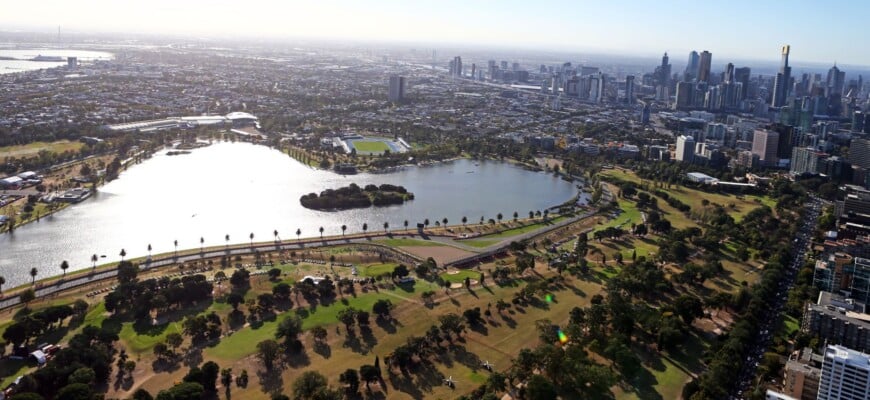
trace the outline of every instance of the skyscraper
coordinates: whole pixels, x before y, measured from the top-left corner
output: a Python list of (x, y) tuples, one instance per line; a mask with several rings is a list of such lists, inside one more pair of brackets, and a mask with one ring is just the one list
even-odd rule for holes
[(828, 91), (825, 93), (829, 96), (835, 94), (842, 95), (845, 76), (845, 72), (840, 71), (835, 62), (833, 67), (829, 69), (826, 82)]
[(700, 54), (700, 58), (697, 78), (699, 82), (709, 82), (711, 67), (712, 55), (709, 51), (705, 50)]
[(818, 394), (818, 400), (862, 400), (870, 398), (870, 356), (843, 346), (835, 345), (830, 345), (826, 348), (823, 362)]
[(693, 50), (689, 55), (687, 66), (684, 73), (684, 80), (688, 81), (692, 81), (693, 79), (697, 78), (700, 58), (699, 54)]
[(405, 77), (400, 76), (396, 75), (392, 75), (389, 79), (389, 88), (388, 101), (395, 103), (400, 103), (404, 100), (405, 88)]
[(777, 154), (779, 138), (779, 132), (763, 129), (756, 129), (754, 133), (752, 148), (752, 153), (758, 156), (763, 165), (768, 166), (774, 166), (778, 163)]
[(682, 135), (677, 138), (676, 146), (675, 157), (678, 161), (685, 162), (692, 162), (694, 158), (695, 143), (695, 139), (691, 136)]
[(693, 106), (693, 97), (694, 85), (689, 82), (678, 82), (676, 88), (676, 100), (674, 106), (674, 108), (678, 110), (682, 110), (690, 108)]
[(790, 46), (785, 44), (782, 48), (782, 64), (780, 70), (777, 74), (774, 83), (773, 96), (770, 104), (774, 107), (781, 107), (786, 104), (786, 100), (789, 94), (789, 90), (791, 78), (791, 67), (788, 66), (788, 61), (790, 50)]
[(634, 94), (634, 76), (629, 74), (626, 78), (626, 85), (625, 90), (626, 104), (634, 104), (635, 99)]
[(852, 164), (866, 169), (870, 169), (870, 139), (863, 139), (853, 138), (849, 150), (849, 159)]
[(671, 73), (671, 67), (667, 53), (664, 53), (661, 64), (660, 66), (656, 67), (654, 75), (656, 80), (656, 85), (659, 86), (670, 87)]
[(748, 67), (744, 67), (740, 68), (736, 68), (734, 73), (735, 77), (735, 81), (741, 83), (742, 87), (739, 94), (738, 93), (739, 100), (744, 100), (747, 98), (748, 90), (750, 83), (751, 69)]

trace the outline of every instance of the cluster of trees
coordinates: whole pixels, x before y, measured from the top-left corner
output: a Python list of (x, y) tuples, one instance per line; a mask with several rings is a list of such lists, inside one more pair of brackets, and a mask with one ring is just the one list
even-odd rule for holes
[(406, 201), (414, 199), (414, 195), (401, 186), (385, 184), (378, 186), (370, 184), (362, 188), (353, 183), (348, 186), (337, 189), (328, 189), (321, 192), (319, 196), (315, 193), (304, 195), (300, 198), (301, 204), (307, 208), (321, 210), (360, 208), (365, 208), (373, 205), (378, 206), (401, 204)]
[(409, 372), (416, 365), (430, 362), (429, 357), (444, 351), (443, 342), (447, 340), (450, 344), (464, 332), (466, 327), (462, 316), (452, 313), (439, 316), (439, 325), (432, 324), (423, 336), (409, 336), (404, 344), (396, 347), (390, 355), (385, 358), (385, 362), (391, 369), (396, 368), (404, 372)]
[(87, 310), (88, 304), (82, 300), (78, 300), (72, 306), (68, 305), (62, 305), (50, 306), (46, 308), (35, 312), (30, 312), (29, 308), (25, 308), (14, 317), (14, 322), (7, 327), (3, 334), (3, 339), (17, 347), (28, 342), (30, 339), (38, 337), (49, 331), (53, 330), (62, 326), (64, 320), (71, 316), (75, 316), (82, 317)]
[(119, 286), (105, 297), (106, 310), (115, 313), (130, 311), (136, 319), (148, 319), (152, 310), (163, 312), (175, 308), (180, 308), (210, 298), (212, 294), (213, 286), (204, 275), (188, 275), (177, 278), (162, 277), (158, 279), (153, 278), (139, 282), (136, 277), (138, 273), (138, 266), (128, 261), (123, 261), (119, 264), (118, 271)]
[(682, 212), (688, 212), (692, 210), (690, 206), (671, 196), (668, 193), (661, 190), (654, 190), (653, 193), (664, 200), (672, 207)]
[(15, 388), (16, 394), (11, 398), (30, 399), (87, 399), (96, 398), (95, 388), (104, 385), (110, 376), (115, 352), (113, 345), (118, 339), (117, 332), (92, 326), (85, 326), (80, 333), (72, 337), (67, 345), (56, 353), (43, 367), (30, 374), (23, 377)]

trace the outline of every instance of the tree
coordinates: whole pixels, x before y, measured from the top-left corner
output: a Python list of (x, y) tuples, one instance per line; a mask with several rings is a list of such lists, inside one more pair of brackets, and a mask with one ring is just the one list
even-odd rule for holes
[(409, 225), (409, 221), (408, 220), (404, 220), (403, 224), (405, 229), (407, 229)]
[(270, 280), (277, 280), (280, 276), (282, 271), (278, 268), (270, 268), (272, 269), (268, 270), (267, 274)]
[(167, 334), (166, 339), (165, 339), (167, 344), (174, 349), (177, 349), (183, 342), (183, 338), (180, 333), (174, 332), (172, 332)]
[(694, 319), (703, 315), (703, 305), (700, 299), (694, 296), (686, 294), (682, 294), (674, 302), (674, 307), (676, 314), (680, 316), (686, 324), (691, 324)]
[(253, 232), (252, 231), (249, 235), (251, 247), (253, 247), (253, 241), (255, 236)]
[(371, 382), (377, 382), (380, 376), (379, 369), (371, 365), (366, 364), (361, 366), (359, 371), (359, 375), (362, 381), (366, 383), (366, 388), (368, 389)]
[(178, 239), (174, 240), (174, 256), (177, 257), (178, 253), (177, 249), (178, 247)]
[(122, 248), (119, 254), (121, 258), (121, 261), (123, 261), (125, 256), (127, 255), (126, 250)]
[(237, 310), (240, 304), (244, 302), (244, 298), (241, 294), (235, 293), (230, 293), (227, 298), (227, 302), (232, 306), (233, 310)]
[(87, 367), (83, 367), (75, 370), (68, 378), (68, 383), (77, 383), (89, 385), (95, 382), (96, 375), (93, 369)]
[(388, 222), (384, 222), (383, 227), (384, 227), (384, 231), (385, 233), (387, 232), (389, 228), (389, 224)]
[(276, 331), (275, 336), (276, 339), (284, 339), (285, 346), (293, 345), (298, 340), (298, 336), (302, 331), (302, 322), (299, 316), (294, 314), (283, 319), (279, 324)]
[(533, 375), (528, 382), (525, 393), (528, 400), (542, 400), (557, 399), (557, 394), (556, 387), (542, 375)]
[(202, 398), (204, 390), (203, 386), (199, 383), (195, 382), (183, 382), (168, 389), (159, 392), (156, 398), (158, 400), (197, 400)]
[(64, 259), (60, 265), (60, 269), (61, 268), (63, 272), (63, 276), (65, 277), (67, 270), (69, 267), (69, 263), (65, 260)]
[(347, 369), (344, 373), (340, 374), (339, 379), (339, 383), (346, 385), (346, 392), (349, 394), (353, 394), (358, 392), (360, 381), (359, 375), (356, 370), (352, 369)]
[(147, 391), (141, 388), (138, 388), (133, 394), (131, 398), (133, 400), (154, 400), (153, 396)]
[(94, 396), (91, 388), (89, 385), (81, 383), (72, 383), (60, 389), (54, 399), (61, 400), (89, 400)]
[(225, 237), (225, 248), (228, 252), (228, 244), (230, 239), (230, 235), (228, 234), (226, 234)]
[(498, 222), (501, 223), (501, 222), (503, 218), (503, 217), (502, 213), (498, 213), (496, 217)]
[(204, 237), (201, 237), (200, 239), (201, 249), (201, 254), (204, 250)]
[(294, 381), (292, 387), (294, 400), (313, 400), (318, 399), (317, 395), (327, 389), (327, 378), (321, 374), (315, 371), (305, 371)]
[(1, 276), (0, 277), (0, 292), (2, 292), (2, 284), (3, 286), (6, 282), (5, 277)]
[(274, 241), (277, 243), (279, 240), (278, 236), (278, 232), (277, 229), (273, 231)]
[(356, 320), (356, 310), (351, 307), (350, 308), (344, 309), (338, 312), (337, 319), (344, 324), (347, 330), (350, 331), (352, 328)]
[[(94, 270), (96, 267), (96, 262), (98, 261), (98, 257), (97, 254), (93, 254), (91, 257), (92, 267)], [(149, 255), (150, 257), (150, 253), (149, 251)], [(150, 248), (150, 245), (149, 246)]]
[(326, 329), (320, 326), (318, 326), (311, 329), (312, 335), (315, 340), (319, 342), (322, 342), (327, 339), (328, 333)]
[(467, 216), (463, 216), (461, 220), (461, 221), (464, 227), (466, 225), (468, 220)]
[(257, 357), (262, 360), (267, 370), (271, 371), (273, 367), (274, 361), (278, 358), (280, 350), (280, 346), (276, 341), (269, 339), (262, 341), (257, 344)]
[(390, 300), (386, 299), (379, 299), (373, 304), (372, 311), (379, 317), (377, 318), (389, 319), (391, 311), (394, 307)]
[(200, 369), (202, 373), (201, 379), (199, 381), (203, 386), (206, 392), (210, 392), (213, 393), (217, 391), (216, 384), (220, 370), (219, 365), (212, 361), (209, 361), (204, 363)]
[(347, 225), (342, 225), (341, 228), (342, 232), (342, 236), (344, 236), (347, 229)]
[(298, 228), (296, 231), (297, 239), (297, 241), (299, 241), (301, 237), (300, 238), (302, 231), (301, 233), (301, 229)]
[(368, 227), (367, 223), (363, 223), (362, 228), (362, 229), (364, 233), (365, 234), (368, 228)]
[(30, 271), (30, 275), (32, 278), (32, 284), (35, 284), (35, 279), (38, 274), (38, 270), (36, 267), (32, 267)]
[(319, 227), (320, 238), (322, 239), (323, 238), (324, 228), (324, 227), (320, 226), (322, 227)]

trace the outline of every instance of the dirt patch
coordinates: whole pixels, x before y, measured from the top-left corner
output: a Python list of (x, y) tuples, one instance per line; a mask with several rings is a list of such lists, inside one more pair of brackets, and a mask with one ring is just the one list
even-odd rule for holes
[(435, 260), (438, 265), (443, 265), (448, 262), (472, 255), (473, 253), (450, 246), (408, 246), (406, 247), (400, 247), (400, 249), (415, 255), (424, 259), (431, 257)]

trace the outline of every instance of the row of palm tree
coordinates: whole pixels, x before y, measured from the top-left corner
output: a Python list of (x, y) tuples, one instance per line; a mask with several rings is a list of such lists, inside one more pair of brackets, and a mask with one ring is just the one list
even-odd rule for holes
[[(59, 265), (63, 272), (64, 278), (69, 267), (69, 262), (65, 260)], [(32, 279), (32, 283), (35, 283), (35, 279), (38, 274), (38, 270), (34, 267), (30, 272)], [(98, 258), (97, 254), (91, 255), (92, 268), (95, 269)], [(174, 248), (174, 256), (178, 257), (178, 240), (173, 240)], [(272, 231), (276, 243), (280, 241), (278, 229)], [(204, 237), (200, 237), (200, 254), (204, 253)], [(122, 248), (119, 254), (122, 262), (127, 254), (125, 249)], [(390, 226), (388, 221), (383, 223), (384, 232), (388, 232)], [(368, 223), (363, 223), (362, 228), (364, 235), (368, 232)], [(0, 275), (0, 291), (2, 291), (2, 285), (6, 283), (5, 278)], [(228, 250), (230, 234), (225, 234), (226, 248)], [(341, 225), (342, 236), (346, 235), (347, 225)], [(249, 236), (251, 246), (253, 247), (253, 242), (255, 235), (252, 231)], [(300, 240), (302, 231), (298, 228), (295, 232), (297, 236), (297, 240)], [(152, 249), (150, 242), (147, 246), (148, 256), (151, 257)], [(468, 221), (467, 216), (463, 216), (461, 220), (464, 227)], [(321, 240), (325, 230), (322, 225), (319, 230)], [(496, 217), (499, 222), (503, 219), (503, 215), (499, 212)], [(406, 230), (409, 225), (409, 221), (404, 219), (403, 224)], [(424, 220), (424, 226), (428, 227), (430, 222), (428, 218)], [(446, 226), (449, 220), (445, 217), (441, 222)], [(512, 214), (515, 221), (518, 217), (518, 212)], [(536, 214), (529, 211), (530, 219)], [(483, 215), (480, 222), (485, 221)], [(541, 215), (539, 210), (536, 215)]]

